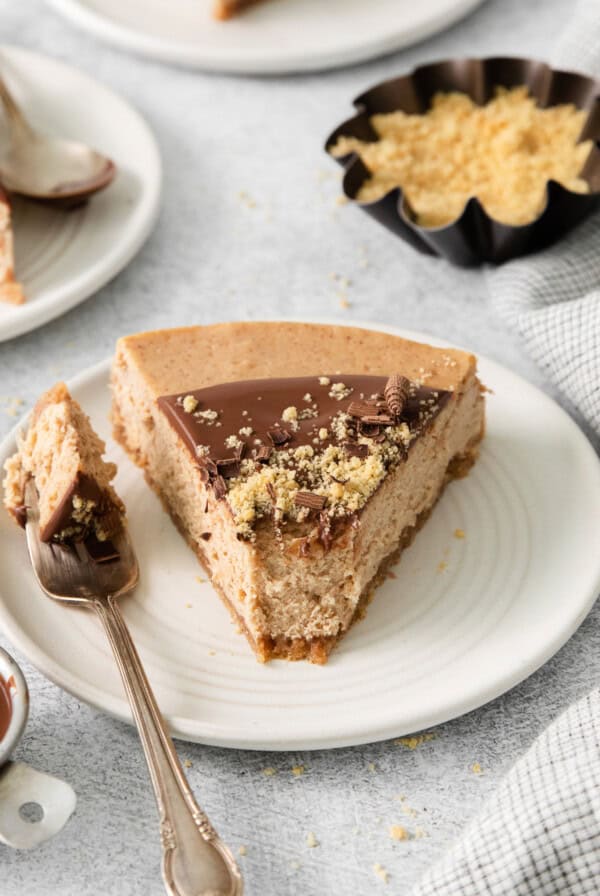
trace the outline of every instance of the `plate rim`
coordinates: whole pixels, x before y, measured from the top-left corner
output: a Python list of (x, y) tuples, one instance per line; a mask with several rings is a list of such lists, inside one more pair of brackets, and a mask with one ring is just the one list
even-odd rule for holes
[(200, 50), (147, 34), (139, 34), (131, 28), (121, 25), (91, 9), (81, 0), (47, 0), (48, 4), (67, 20), (78, 27), (123, 50), (131, 51), (148, 58), (175, 65), (228, 74), (276, 75), (329, 70), (367, 61), (416, 44), (445, 30), (461, 20), (487, 0), (452, 0), (454, 5), (418, 28), (375, 38), (335, 52), (320, 52), (311, 56), (296, 50), (296, 56), (286, 56), (282, 49), (270, 59), (265, 58), (263, 51), (247, 52), (233, 51), (211, 53), (209, 49)]
[[(416, 716), (409, 726), (388, 720), (376, 728), (354, 724), (351, 733), (335, 732), (320, 738), (269, 734), (269, 730), (262, 722), (260, 734), (252, 734), (247, 725), (241, 736), (225, 732), (223, 726), (195, 720), (197, 730), (190, 734), (189, 719), (176, 716), (167, 716), (173, 736), (184, 741), (234, 749), (279, 751), (333, 749), (374, 743), (440, 725), (481, 707), (518, 685), (548, 662), (579, 628), (593, 606), (600, 590), (600, 561), (594, 578), (578, 605), (579, 611), (532, 656), (520, 661), (476, 696), (456, 700), (435, 714)], [(117, 698), (81, 681), (66, 671), (42, 650), (16, 622), (5, 603), (0, 585), (0, 628), (33, 665), (52, 682), (88, 705), (119, 720), (133, 724), (126, 697)], [(541, 389), (502, 364), (482, 354), (476, 354), (477, 359), (533, 389), (548, 408), (552, 408), (566, 426), (584, 457), (587, 453), (590, 475), (595, 476), (600, 493), (600, 461), (590, 441), (565, 409)], [(452, 343), (419, 331), (368, 321), (341, 322), (334, 318), (319, 318), (312, 323), (369, 329), (423, 342), (440, 347), (457, 347)], [(107, 378), (113, 358), (109, 357), (83, 370), (68, 381), (67, 385), (75, 393), (101, 375)], [(28, 419), (29, 411), (15, 426), (0, 443), (0, 464), (14, 448), (15, 435)], [(308, 318), (288, 318), (286, 322), (307, 322)]]
[(42, 301), (26, 302), (18, 308), (16, 315), (4, 323), (0, 318), (0, 343), (13, 339), (30, 332), (50, 322), (93, 296), (127, 266), (138, 253), (147, 240), (155, 226), (160, 209), (163, 179), (162, 162), (157, 140), (145, 119), (131, 103), (110, 87), (87, 72), (55, 56), (15, 44), (0, 44), (0, 55), (5, 54), (19, 65), (19, 58), (31, 58), (60, 68), (67, 74), (74, 75), (104, 94), (110, 101), (118, 104), (136, 124), (146, 143), (145, 157), (150, 174), (142, 180), (143, 188), (123, 240), (111, 247), (109, 251), (91, 266), (73, 278), (70, 289), (58, 286), (53, 287)]

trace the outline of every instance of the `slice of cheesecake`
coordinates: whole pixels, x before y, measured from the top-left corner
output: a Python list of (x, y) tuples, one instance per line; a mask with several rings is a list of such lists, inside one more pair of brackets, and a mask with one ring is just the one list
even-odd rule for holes
[(11, 206), (7, 195), (0, 186), (0, 301), (12, 304), (21, 304), (26, 300), (21, 284), (15, 279), (14, 268), (14, 239), (12, 225)]
[(289, 323), (234, 323), (144, 333), (119, 340), (112, 373), (114, 435), (143, 470), (175, 523), (208, 572), (214, 586), (243, 630), (261, 662), (276, 657), (325, 662), (330, 649), (361, 613), (376, 584), (427, 517), (448, 479), (464, 475), (475, 459), (484, 428), (484, 404), (474, 356), (459, 351), (433, 348), (386, 334), (353, 328)]
[(43, 395), (34, 407), (26, 434), (19, 436), (17, 452), (5, 462), (4, 502), (8, 511), (20, 525), (24, 526), (27, 519), (27, 509), (24, 495), (26, 482), (33, 477), (39, 496), (40, 522), (40, 536), (43, 541), (59, 543), (89, 542), (91, 553), (102, 553), (99, 546), (116, 536), (123, 528), (125, 508), (110, 483), (116, 474), (116, 466), (101, 459), (106, 446), (92, 428), (89, 420), (63, 383), (59, 383)]
[(262, 1), (263, 0), (216, 0), (213, 4), (213, 17), (220, 20), (225, 20), (234, 17), (248, 7)]

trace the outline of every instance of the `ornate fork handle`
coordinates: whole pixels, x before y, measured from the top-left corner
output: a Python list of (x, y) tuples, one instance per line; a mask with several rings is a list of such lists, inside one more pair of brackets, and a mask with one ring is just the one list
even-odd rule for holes
[(242, 880), (232, 855), (213, 829), (207, 817), (197, 804), (180, 765), (174, 746), (158, 707), (138, 654), (115, 597), (94, 598), (93, 604), (103, 624), (116, 659), (138, 729), (150, 775), (160, 815), (160, 828), (163, 853), (162, 870), (167, 892), (173, 896), (241, 896), (243, 889)]

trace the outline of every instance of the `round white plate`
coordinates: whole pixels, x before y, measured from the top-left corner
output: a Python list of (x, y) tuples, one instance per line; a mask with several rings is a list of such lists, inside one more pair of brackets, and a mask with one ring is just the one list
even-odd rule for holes
[[(596, 547), (600, 521), (600, 464), (587, 440), (567, 415), (545, 395), (500, 365), (481, 359), (482, 380), (494, 391), (488, 395), (488, 431), (478, 463), (467, 478), (450, 485), (427, 523), (368, 609), (367, 616), (342, 640), (325, 667), (281, 661), (258, 665), (244, 637), (238, 634), (198, 564), (136, 468), (110, 439), (107, 362), (73, 380), (73, 391), (108, 444), (108, 456), (119, 464), (117, 488), (126, 503), (143, 576), (136, 592), (122, 606), (162, 708), (176, 734), (187, 739), (233, 747), (280, 749), (326, 748), (379, 740), (426, 728), (472, 710), (506, 691), (538, 668), (562, 646), (588, 613), (600, 586), (600, 556)], [(117, 671), (102, 630), (92, 614), (54, 604), (38, 590), (29, 567), (24, 535), (3, 512), (0, 516), (0, 624), (17, 647), (52, 680), (89, 703), (123, 719), (130, 718)], [(0, 464), (15, 447), (11, 436), (0, 449)], [(455, 538), (456, 529), (464, 530), (464, 539)]]
[(422, 0), (418, 3), (394, 0), (270, 0), (248, 10), (237, 19), (216, 23), (211, 17), (212, 0), (127, 0), (49, 0), (54, 7), (77, 25), (118, 46), (165, 61), (204, 69), (236, 73), (272, 74), (327, 69), (369, 59), (414, 43), (448, 27), (480, 4), (484, 0)]
[(155, 139), (140, 115), (119, 97), (85, 74), (55, 59), (19, 48), (3, 46), (0, 50), (3, 74), (30, 121), (43, 132), (83, 141), (111, 157), (119, 169), (112, 185), (72, 212), (52, 208), (15, 198), (13, 213), (17, 277), (23, 283), (27, 301), (21, 307), (0, 303), (0, 342), (32, 330), (68, 310), (93, 294), (122, 269), (143, 245), (153, 225), (158, 211), (161, 185), (161, 162)]

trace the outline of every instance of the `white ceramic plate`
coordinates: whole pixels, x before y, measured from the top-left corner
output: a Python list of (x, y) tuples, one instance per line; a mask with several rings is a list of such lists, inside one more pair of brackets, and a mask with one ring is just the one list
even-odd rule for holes
[(212, 0), (113, 0), (49, 0), (55, 8), (79, 26), (118, 46), (169, 62), (224, 72), (269, 74), (326, 69), (369, 59), (414, 43), (446, 28), (480, 4), (483, 0), (421, 0), (417, 4), (404, 0), (283, 0), (273, 0), (250, 9), (237, 19), (222, 23), (212, 21), (210, 13)]
[(123, 100), (87, 75), (57, 60), (24, 49), (2, 46), (0, 50), (3, 74), (31, 122), (44, 132), (83, 141), (111, 157), (119, 169), (113, 183), (81, 208), (68, 212), (17, 199), (13, 211), (17, 275), (24, 286), (27, 302), (19, 307), (0, 303), (0, 342), (39, 327), (89, 297), (120, 271), (143, 245), (154, 223), (159, 205), (161, 182), (161, 163), (155, 139), (141, 117)]
[[(589, 610), (600, 586), (600, 556), (596, 547), (600, 521), (600, 465), (590, 445), (569, 417), (545, 395), (498, 364), (481, 360), (481, 378), (494, 392), (488, 396), (488, 431), (480, 459), (467, 479), (451, 484), (428, 522), (370, 606), (366, 618), (352, 629), (324, 667), (280, 661), (259, 665), (211, 588), (199, 566), (144, 481), (141, 473), (109, 438), (107, 363), (80, 375), (71, 386), (108, 444), (108, 455), (119, 464), (117, 487), (127, 505), (142, 572), (139, 590), (122, 605), (160, 703), (175, 733), (183, 738), (232, 747), (290, 749), (334, 747), (378, 740), (427, 728), (478, 707), (512, 687), (549, 659), (577, 628)], [(0, 513), (0, 624), (15, 645), (50, 678), (85, 701), (121, 718), (130, 718), (117, 671), (102, 630), (92, 614), (54, 604), (39, 592), (29, 568), (24, 535)], [(15, 447), (12, 436), (0, 448), (0, 464)], [(464, 540), (453, 536), (456, 528), (465, 531)]]

